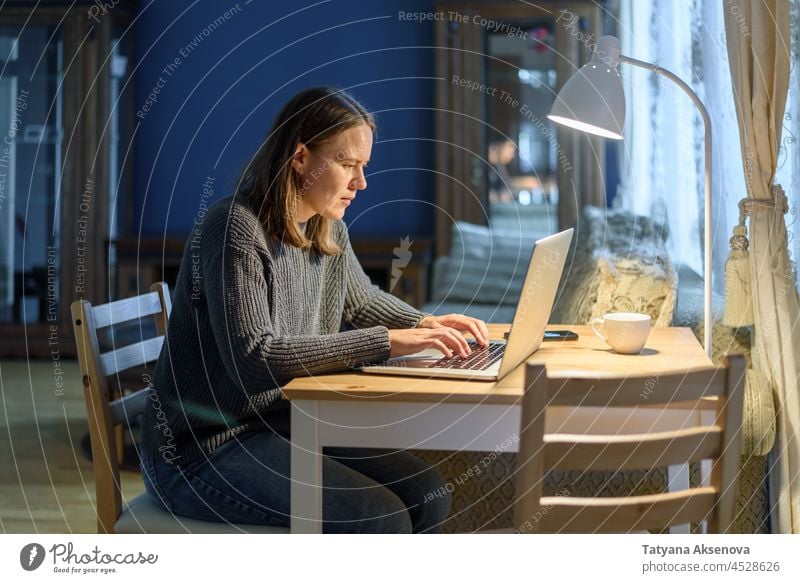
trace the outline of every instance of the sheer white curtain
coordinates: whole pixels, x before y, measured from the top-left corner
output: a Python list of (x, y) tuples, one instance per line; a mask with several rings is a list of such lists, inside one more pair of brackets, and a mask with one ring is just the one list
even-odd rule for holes
[[(664, 221), (671, 231), (666, 248), (675, 264), (683, 264), (703, 275), (703, 195), (704, 164), (703, 125), (697, 109), (684, 92), (668, 80), (644, 70), (623, 65), (620, 72), (624, 80), (627, 104), (620, 190), (616, 199), (621, 207)], [(712, 120), (713, 158), (712, 192), (713, 200), (713, 250), (714, 288), (719, 291), (724, 290), (724, 264), (728, 254), (731, 229), (738, 219), (737, 201), (745, 194), (744, 176), (740, 161), (741, 153), (725, 43), (722, 1), (672, 0), (649, 2), (621, 0), (619, 30), (623, 54), (657, 64), (673, 72), (690, 85), (706, 105)]]
[(794, 265), (796, 282), (800, 287), (800, 271), (797, 267), (800, 256), (800, 109), (800, 0), (790, 0), (790, 14), (791, 46), (789, 89), (786, 106), (775, 182), (782, 185), (789, 202), (789, 212), (786, 217), (789, 253)]
[(742, 144), (742, 160), (748, 176), (748, 201), (751, 205), (748, 222), (754, 322), (753, 366), (771, 386), (774, 394), (778, 421), (775, 447), (771, 453), (770, 493), (775, 502), (776, 531), (783, 533), (800, 533), (800, 389), (800, 303), (790, 262), (786, 214), (788, 201), (776, 175), (781, 156), (790, 149), (783, 136), (791, 66), (790, 31), (791, 15), (787, 0), (726, 0), (727, 41)]

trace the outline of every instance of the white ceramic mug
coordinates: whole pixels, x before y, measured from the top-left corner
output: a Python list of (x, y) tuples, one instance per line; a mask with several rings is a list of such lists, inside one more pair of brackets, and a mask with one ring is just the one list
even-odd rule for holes
[(608, 313), (602, 318), (596, 318), (591, 322), (591, 326), (596, 335), (612, 347), (615, 352), (625, 354), (639, 354), (644, 347), (649, 335), (651, 318), (648, 314), (634, 313), (621, 313)]

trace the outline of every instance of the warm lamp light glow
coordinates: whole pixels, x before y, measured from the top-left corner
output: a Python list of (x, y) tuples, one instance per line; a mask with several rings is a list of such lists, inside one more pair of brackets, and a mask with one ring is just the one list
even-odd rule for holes
[(624, 139), (622, 135), (591, 124), (572, 119), (554, 115), (548, 115), (547, 118), (561, 125), (576, 129), (583, 132), (602, 137), (612, 139), (619, 140)]

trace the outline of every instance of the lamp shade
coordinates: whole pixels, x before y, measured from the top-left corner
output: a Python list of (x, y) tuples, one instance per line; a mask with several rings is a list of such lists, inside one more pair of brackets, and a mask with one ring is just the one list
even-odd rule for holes
[(591, 60), (568, 79), (556, 97), (548, 118), (557, 123), (588, 133), (612, 139), (622, 139), (625, 113), (625, 97), (618, 69), (620, 47), (618, 39), (612, 36), (604, 36), (599, 39)]

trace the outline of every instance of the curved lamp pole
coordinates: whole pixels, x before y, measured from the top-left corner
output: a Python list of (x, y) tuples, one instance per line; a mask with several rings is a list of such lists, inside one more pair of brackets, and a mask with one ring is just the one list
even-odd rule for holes
[(672, 81), (688, 95), (699, 111), (704, 124), (705, 136), (705, 175), (704, 179), (705, 199), (704, 234), (704, 346), (709, 358), (712, 352), (712, 311), (711, 307), (712, 271), (711, 216), (712, 135), (710, 117), (706, 108), (694, 91), (675, 74), (657, 65), (638, 60), (621, 54), (619, 40), (613, 36), (603, 36), (598, 41), (590, 61), (569, 78), (556, 97), (548, 118), (557, 123), (591, 134), (618, 140), (622, 139), (625, 113), (625, 97), (618, 69), (619, 63), (625, 63), (654, 72)]

